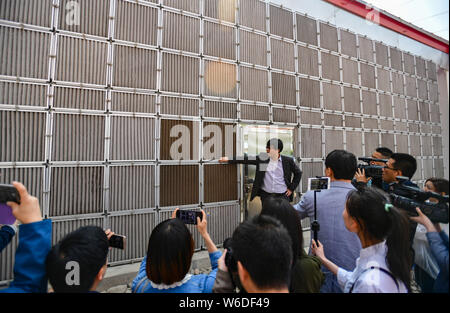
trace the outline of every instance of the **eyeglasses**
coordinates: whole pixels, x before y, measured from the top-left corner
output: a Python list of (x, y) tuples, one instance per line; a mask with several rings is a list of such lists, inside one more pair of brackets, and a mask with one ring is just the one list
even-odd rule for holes
[(388, 167), (390, 166), (384, 166), (383, 169), (397, 170), (399, 169)]

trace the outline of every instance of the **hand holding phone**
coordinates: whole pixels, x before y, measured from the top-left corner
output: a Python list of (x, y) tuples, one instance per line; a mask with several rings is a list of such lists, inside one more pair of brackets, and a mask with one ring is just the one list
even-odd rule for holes
[(201, 221), (202, 220), (203, 214), (201, 211), (187, 210), (179, 210), (179, 208), (176, 212), (176, 218), (178, 218), (182, 220), (185, 224), (188, 224), (197, 225), (197, 217), (199, 217)]
[(108, 240), (109, 246), (110, 247), (116, 248), (124, 250), (126, 247), (126, 236), (113, 234), (114, 235), (110, 236)]
[(1, 195), (2, 194), (0, 201), (6, 201), (6, 205), (10, 207), (15, 218), (23, 224), (27, 224), (42, 221), (42, 217), (41, 213), (38, 199), (28, 194), (26, 187), (22, 184), (18, 182), (13, 182), (12, 186), (14, 189), (11, 188), (11, 185), (2, 185), (1, 190), (2, 190)]

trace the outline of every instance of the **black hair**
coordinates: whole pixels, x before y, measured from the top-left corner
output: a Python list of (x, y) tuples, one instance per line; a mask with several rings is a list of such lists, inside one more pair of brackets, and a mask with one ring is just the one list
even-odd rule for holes
[[(100, 270), (107, 262), (107, 257), (109, 249), (108, 240), (104, 230), (97, 226), (84, 226), (68, 234), (51, 249), (46, 259), (46, 271), (50, 283), (55, 293), (86, 293), (91, 289), (95, 279)], [(73, 279), (69, 285), (67, 279), (67, 275)], [(74, 270), (73, 275), (79, 275), (79, 277), (72, 276), (71, 270)], [(77, 266), (72, 266), (77, 263)]]
[(293, 257), (291, 246), (291, 239), (286, 229), (279, 221), (272, 217), (264, 215), (259, 215), (240, 224), (233, 233), (232, 238), (232, 244), (233, 254), (236, 260), (241, 262), (243, 266), (248, 272), (252, 280), (260, 289), (283, 288), (288, 288), (290, 283), (291, 266)]
[(389, 196), (380, 189), (361, 185), (357, 190), (350, 191), (347, 197), (346, 208), (348, 215), (356, 220), (366, 237), (378, 240), (386, 240), (387, 249), (386, 262), (393, 276), (403, 282), (409, 290), (411, 281), (410, 272), (413, 260), (412, 252), (410, 248), (410, 227), (409, 220), (405, 213), (390, 205)]
[(157, 284), (163, 283), (168, 285), (182, 280), (188, 272), (191, 265), (191, 262), (194, 251), (194, 242), (191, 234), (184, 222), (179, 219), (175, 218), (163, 221), (154, 228), (150, 236), (148, 245), (146, 270), (147, 276), (151, 281)]
[(353, 179), (357, 169), (357, 161), (355, 155), (350, 152), (343, 150), (334, 150), (328, 154), (325, 160), (325, 166), (333, 171), (334, 177), (336, 179), (344, 179), (349, 180)]
[(402, 171), (402, 176), (405, 176), (411, 179), (416, 171), (417, 167), (417, 163), (416, 159), (412, 156), (408, 154), (404, 153), (396, 153), (392, 154), (390, 158), (391, 158), (395, 161), (393, 165), (394, 168)]
[(425, 183), (429, 181), (432, 183), (435, 189), (435, 193), (436, 192), (440, 194), (443, 193), (446, 195), (450, 194), (449, 193), (449, 181), (443, 178), (437, 178), (434, 177), (427, 179)]
[(279, 149), (280, 154), (283, 150), (283, 144), (282, 140), (275, 138), (273, 138), (268, 141), (267, 142), (266, 147), (268, 150), (271, 146), (272, 147), (276, 149)]
[(379, 152), (382, 156), (386, 158), (390, 158), (393, 153), (393, 151), (386, 147), (380, 147), (376, 149), (376, 152)]
[(303, 237), (301, 224), (299, 214), (287, 200), (282, 198), (276, 197), (268, 197), (264, 202), (262, 209), (260, 214), (274, 217), (281, 222), (288, 232), (291, 238), (292, 242), (292, 248), (294, 259), (293, 266), (295, 263), (295, 258), (300, 256), (300, 251), (303, 247)]

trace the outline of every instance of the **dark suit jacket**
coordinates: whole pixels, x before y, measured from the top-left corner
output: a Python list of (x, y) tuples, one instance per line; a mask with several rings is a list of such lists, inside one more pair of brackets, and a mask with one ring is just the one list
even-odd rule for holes
[[(244, 157), (235, 157), (227, 162), (233, 164), (245, 164), (256, 165), (256, 173), (252, 191), (251, 196), (251, 200), (258, 196), (264, 181), (264, 178), (266, 171), (260, 169), (260, 165), (263, 163), (269, 163), (270, 159), (268, 153), (261, 153), (258, 155), (249, 158), (246, 154)], [(299, 168), (295, 163), (293, 158), (281, 155), (281, 157), (284, 175), (284, 180), (286, 185), (289, 190), (294, 191), (298, 185), (300, 181), (302, 174), (301, 170)], [(292, 193), (290, 197), (290, 201), (294, 200), (293, 199), (293, 193)]]

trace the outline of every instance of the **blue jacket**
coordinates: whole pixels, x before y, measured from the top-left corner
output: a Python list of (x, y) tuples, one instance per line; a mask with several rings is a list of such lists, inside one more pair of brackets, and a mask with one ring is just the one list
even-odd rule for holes
[(9, 287), (0, 291), (4, 293), (45, 293), (47, 290), (47, 281), (45, 265), (46, 258), (51, 248), (52, 223), (50, 219), (46, 219), (42, 221), (28, 224), (23, 224), (19, 226), (19, 243), (15, 254), (14, 275), (14, 280), (10, 283)]
[(204, 274), (194, 275), (186, 275), (184, 283), (179, 283), (175, 286), (171, 288), (159, 289), (152, 286), (153, 283), (147, 278), (146, 269), (146, 265), (147, 257), (144, 258), (141, 264), (137, 277), (133, 280), (131, 288), (133, 293), (212, 293), (212, 289), (216, 278), (218, 267), (218, 260), (222, 254), (219, 250), (209, 254), (212, 270), (208, 275)]
[(449, 238), (445, 232), (441, 231), (440, 233), (434, 232), (427, 232), (426, 234), (432, 253), (436, 260), (439, 265), (440, 271), (435, 281), (433, 288), (433, 292), (442, 293), (449, 293)]
[(16, 232), (13, 227), (12, 227), (8, 225), (4, 225), (4, 226), (0, 228), (0, 253), (10, 242), (14, 236)]

